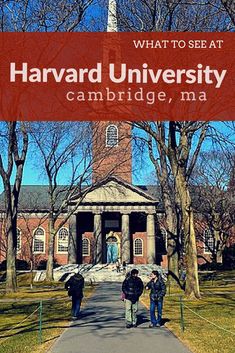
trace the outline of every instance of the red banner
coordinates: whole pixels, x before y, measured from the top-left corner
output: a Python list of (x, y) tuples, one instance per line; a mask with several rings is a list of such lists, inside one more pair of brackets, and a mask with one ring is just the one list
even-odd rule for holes
[(235, 120), (235, 37), (233, 33), (0, 33), (1, 54), (0, 59), (0, 90), (1, 97), (0, 120)]

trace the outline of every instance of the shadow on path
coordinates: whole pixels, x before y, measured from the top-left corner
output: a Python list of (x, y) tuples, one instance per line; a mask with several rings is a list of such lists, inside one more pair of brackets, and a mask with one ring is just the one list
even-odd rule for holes
[(70, 327), (63, 333), (49, 352), (56, 353), (143, 353), (146, 351), (149, 353), (191, 353), (168, 329), (164, 328), (149, 329), (149, 316), (147, 310), (139, 303), (138, 322), (138, 328), (125, 329), (124, 308), (124, 303), (120, 300), (121, 284), (113, 283), (102, 283), (97, 289), (94, 295), (87, 302), (79, 320), (72, 322)]

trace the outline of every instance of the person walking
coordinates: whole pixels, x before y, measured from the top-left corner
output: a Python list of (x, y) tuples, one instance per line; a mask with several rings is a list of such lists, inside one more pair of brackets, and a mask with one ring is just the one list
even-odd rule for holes
[(131, 276), (126, 277), (122, 285), (122, 292), (124, 293), (125, 299), (125, 312), (126, 328), (137, 327), (137, 318), (138, 304), (139, 298), (142, 294), (144, 286), (142, 280), (138, 277), (138, 273), (139, 273), (137, 269), (132, 269), (130, 275)]
[(79, 316), (81, 304), (83, 296), (84, 280), (83, 276), (82, 275), (78, 273), (78, 270), (74, 270), (75, 274), (69, 278), (69, 279), (65, 284), (65, 288), (68, 292), (68, 294), (72, 299), (72, 320), (77, 320)]
[[(162, 314), (163, 304), (163, 297), (165, 296), (166, 292), (166, 287), (164, 282), (160, 276), (159, 273), (160, 272), (153, 270), (150, 276), (151, 280), (147, 283), (146, 288), (148, 290), (150, 290), (150, 318), (151, 322), (149, 326), (151, 328), (156, 327), (160, 327), (161, 325)], [(157, 307), (157, 320), (156, 318), (155, 311)]]

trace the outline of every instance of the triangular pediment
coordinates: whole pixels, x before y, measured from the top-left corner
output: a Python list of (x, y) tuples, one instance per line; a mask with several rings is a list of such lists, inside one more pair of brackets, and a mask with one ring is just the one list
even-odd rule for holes
[(142, 204), (147, 203), (157, 203), (158, 201), (148, 194), (139, 188), (132, 185), (116, 178), (112, 178), (112, 179), (95, 189), (91, 191), (86, 195), (82, 201), (82, 204), (87, 203), (106, 203), (104, 204), (111, 203), (109, 204), (118, 203), (138, 203)]

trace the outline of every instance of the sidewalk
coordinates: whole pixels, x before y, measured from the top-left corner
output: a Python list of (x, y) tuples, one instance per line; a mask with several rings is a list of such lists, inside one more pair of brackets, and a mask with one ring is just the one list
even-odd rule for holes
[(85, 308), (82, 312), (82, 318), (74, 323), (64, 332), (51, 349), (49, 353), (146, 353), (191, 353), (178, 339), (165, 328), (148, 329), (149, 322), (148, 313), (141, 303), (139, 306), (139, 326), (136, 328), (126, 329), (124, 317), (124, 304), (120, 299), (121, 289), (121, 285), (116, 283), (103, 283), (97, 289), (95, 293), (86, 304)]

